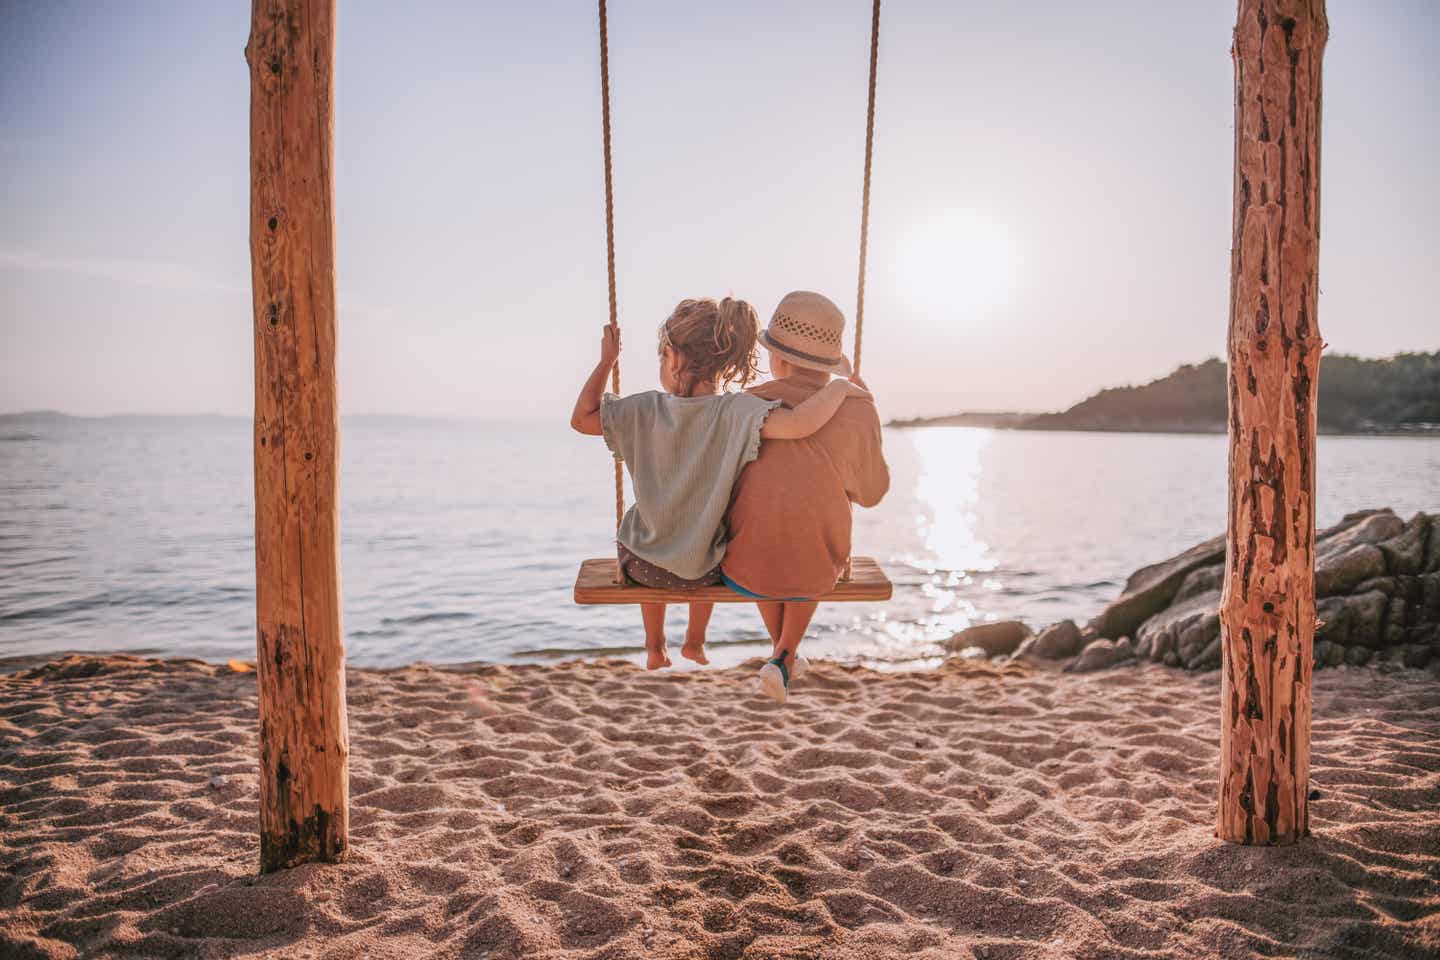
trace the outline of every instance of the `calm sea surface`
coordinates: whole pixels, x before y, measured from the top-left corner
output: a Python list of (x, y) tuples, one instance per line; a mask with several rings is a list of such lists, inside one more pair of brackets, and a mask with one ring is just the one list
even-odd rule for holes
[[(1225, 440), (1219, 436), (1007, 432), (962, 428), (889, 430), (885, 441), (894, 484), (882, 506), (855, 514), (857, 552), (879, 557), (897, 586), (892, 603), (822, 606), (806, 653), (899, 668), (933, 663), (939, 639), (979, 619), (1019, 617), (1037, 626), (1064, 617), (1085, 620), (1115, 595), (1129, 572), (1224, 530)], [(612, 555), (613, 493), (609, 459), (600, 441), (576, 436), (559, 424), (360, 418), (345, 421), (342, 458), (342, 559), (345, 628), (350, 661), (363, 666), (411, 662), (524, 661), (604, 655), (637, 656), (642, 640), (638, 609), (575, 606), (570, 594), (580, 558)], [(219, 659), (254, 657), (251, 431), (247, 420), (214, 418), (25, 419), (0, 424), (0, 656), (79, 650), (128, 651)], [(1317, 519), (1326, 525), (1350, 510), (1389, 505), (1403, 514), (1440, 510), (1440, 441), (1421, 438), (1321, 437)], [(732, 664), (768, 649), (753, 606), (720, 606), (712, 624), (712, 661)], [(671, 638), (678, 641), (684, 618), (676, 607)]]

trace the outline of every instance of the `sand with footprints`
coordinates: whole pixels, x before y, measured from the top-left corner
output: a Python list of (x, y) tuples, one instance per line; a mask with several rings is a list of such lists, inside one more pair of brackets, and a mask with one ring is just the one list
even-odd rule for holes
[(955, 661), (928, 673), (884, 673), (818, 662), (782, 710), (756, 694), (752, 668), (651, 674), (622, 662), (350, 671), (352, 852), (348, 862), (257, 876), (256, 678), (204, 662), (76, 657), (0, 677), (0, 953), (7, 957), (544, 958), (965, 958), (1218, 956), (1431, 957), (1440, 949), (1440, 685), (1424, 672), (1347, 669), (1316, 672), (1311, 839), (1293, 848), (1236, 848), (1212, 838), (1218, 738), (1218, 677), (1143, 666), (1084, 676)]

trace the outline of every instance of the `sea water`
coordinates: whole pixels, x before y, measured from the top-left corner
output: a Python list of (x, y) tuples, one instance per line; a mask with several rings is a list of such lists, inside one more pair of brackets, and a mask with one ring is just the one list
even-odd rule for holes
[[(878, 558), (896, 585), (891, 603), (822, 605), (804, 649), (811, 655), (894, 668), (926, 666), (942, 653), (937, 642), (971, 623), (1017, 617), (1037, 627), (1067, 617), (1083, 622), (1116, 596), (1129, 572), (1224, 531), (1227, 445), (1224, 436), (1001, 431), (966, 428), (887, 429), (884, 441), (893, 487), (879, 508), (855, 511), (855, 551)], [(599, 439), (576, 436), (562, 423), (353, 417), (343, 423), (341, 493), (343, 614), (348, 656), (355, 665), (391, 665), (409, 662), (530, 661), (602, 656), (639, 657), (643, 638), (636, 607), (577, 607), (570, 597), (580, 559), (613, 556), (612, 462)], [(255, 657), (251, 424), (242, 418), (69, 418), (38, 416), (0, 420), (0, 657), (83, 650), (226, 659)], [(1320, 437), (1318, 452), (1317, 521), (1323, 526), (1354, 510), (1391, 505), (1397, 512), (1440, 511), (1440, 441), (1423, 437)], [(767, 651), (761, 620), (750, 605), (720, 605), (711, 626), (711, 659), (723, 666)], [(672, 608), (672, 638), (683, 636), (683, 607)]]

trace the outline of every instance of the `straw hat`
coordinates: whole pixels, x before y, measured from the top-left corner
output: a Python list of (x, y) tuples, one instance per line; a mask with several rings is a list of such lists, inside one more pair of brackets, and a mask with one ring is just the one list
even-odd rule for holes
[(767, 327), (760, 335), (760, 341), (796, 366), (844, 376), (850, 376), (851, 366), (843, 351), (844, 315), (831, 300), (815, 292), (795, 291), (786, 295), (777, 306)]

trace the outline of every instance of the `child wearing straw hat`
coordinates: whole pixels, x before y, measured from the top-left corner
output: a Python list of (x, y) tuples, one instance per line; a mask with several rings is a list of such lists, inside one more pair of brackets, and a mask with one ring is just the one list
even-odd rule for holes
[[(877, 504), (889, 489), (889, 475), (882, 448), (880, 419), (870, 394), (849, 398), (819, 431), (797, 443), (767, 444), (739, 477), (726, 519), (730, 538), (721, 571), (730, 588), (755, 599), (773, 643), (772, 657), (760, 669), (759, 682), (765, 693), (783, 704), (791, 683), (806, 666), (797, 651), (819, 603), (811, 599), (832, 590), (851, 553), (851, 503), (867, 507)], [(772, 380), (749, 389), (751, 396), (800, 406), (831, 387), (831, 376), (851, 376), (851, 364), (843, 352), (844, 315), (830, 299), (811, 291), (795, 291), (782, 298), (759, 342), (768, 349)]]

